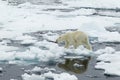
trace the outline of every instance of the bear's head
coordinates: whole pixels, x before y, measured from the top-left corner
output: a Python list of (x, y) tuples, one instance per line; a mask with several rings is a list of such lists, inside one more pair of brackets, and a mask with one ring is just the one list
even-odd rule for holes
[(56, 43), (59, 43), (64, 41), (65, 40), (63, 36), (61, 36), (56, 39)]

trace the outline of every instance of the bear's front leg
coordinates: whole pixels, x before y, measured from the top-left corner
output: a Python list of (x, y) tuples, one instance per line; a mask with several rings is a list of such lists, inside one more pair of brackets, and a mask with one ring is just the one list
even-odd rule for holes
[(74, 40), (74, 41), (73, 45), (76, 50), (79, 45), (79, 42), (78, 44), (77, 40)]
[(65, 48), (69, 48), (69, 43), (66, 39), (65, 44)]

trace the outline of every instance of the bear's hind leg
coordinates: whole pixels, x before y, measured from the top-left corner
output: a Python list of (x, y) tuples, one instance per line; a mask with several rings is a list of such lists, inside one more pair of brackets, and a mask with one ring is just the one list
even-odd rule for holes
[(89, 42), (88, 38), (86, 38), (86, 39), (83, 43), (83, 44), (87, 49), (92, 50), (92, 48)]
[(90, 50), (92, 50), (92, 48), (90, 44), (84, 46), (86, 47), (86, 48)]
[(87, 49), (92, 50), (92, 48), (90, 44), (89, 43), (85, 43), (84, 45)]
[(74, 43), (73, 45), (75, 49), (78, 47), (77, 43)]

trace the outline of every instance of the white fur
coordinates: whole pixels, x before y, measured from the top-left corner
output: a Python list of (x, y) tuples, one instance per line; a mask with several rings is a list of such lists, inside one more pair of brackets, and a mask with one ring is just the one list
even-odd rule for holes
[(88, 36), (83, 32), (79, 31), (72, 31), (74, 32), (69, 32), (60, 36), (56, 41), (56, 42), (60, 43), (58, 42), (65, 41), (65, 48), (69, 48), (70, 44), (71, 45), (75, 46), (73, 47), (76, 48), (80, 45), (84, 45), (87, 49), (92, 50), (91, 46), (89, 42)]

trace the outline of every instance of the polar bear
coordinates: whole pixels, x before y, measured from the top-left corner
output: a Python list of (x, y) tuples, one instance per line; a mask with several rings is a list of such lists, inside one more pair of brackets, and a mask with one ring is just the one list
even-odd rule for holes
[(87, 49), (92, 50), (92, 48), (89, 42), (88, 36), (83, 32), (81, 31), (72, 31), (74, 32), (69, 32), (62, 35), (56, 39), (56, 43), (59, 43), (63, 41), (65, 42), (65, 46), (63, 47), (68, 48), (69, 48), (69, 46), (73, 45), (75, 49), (80, 45), (82, 45), (86, 47)]

